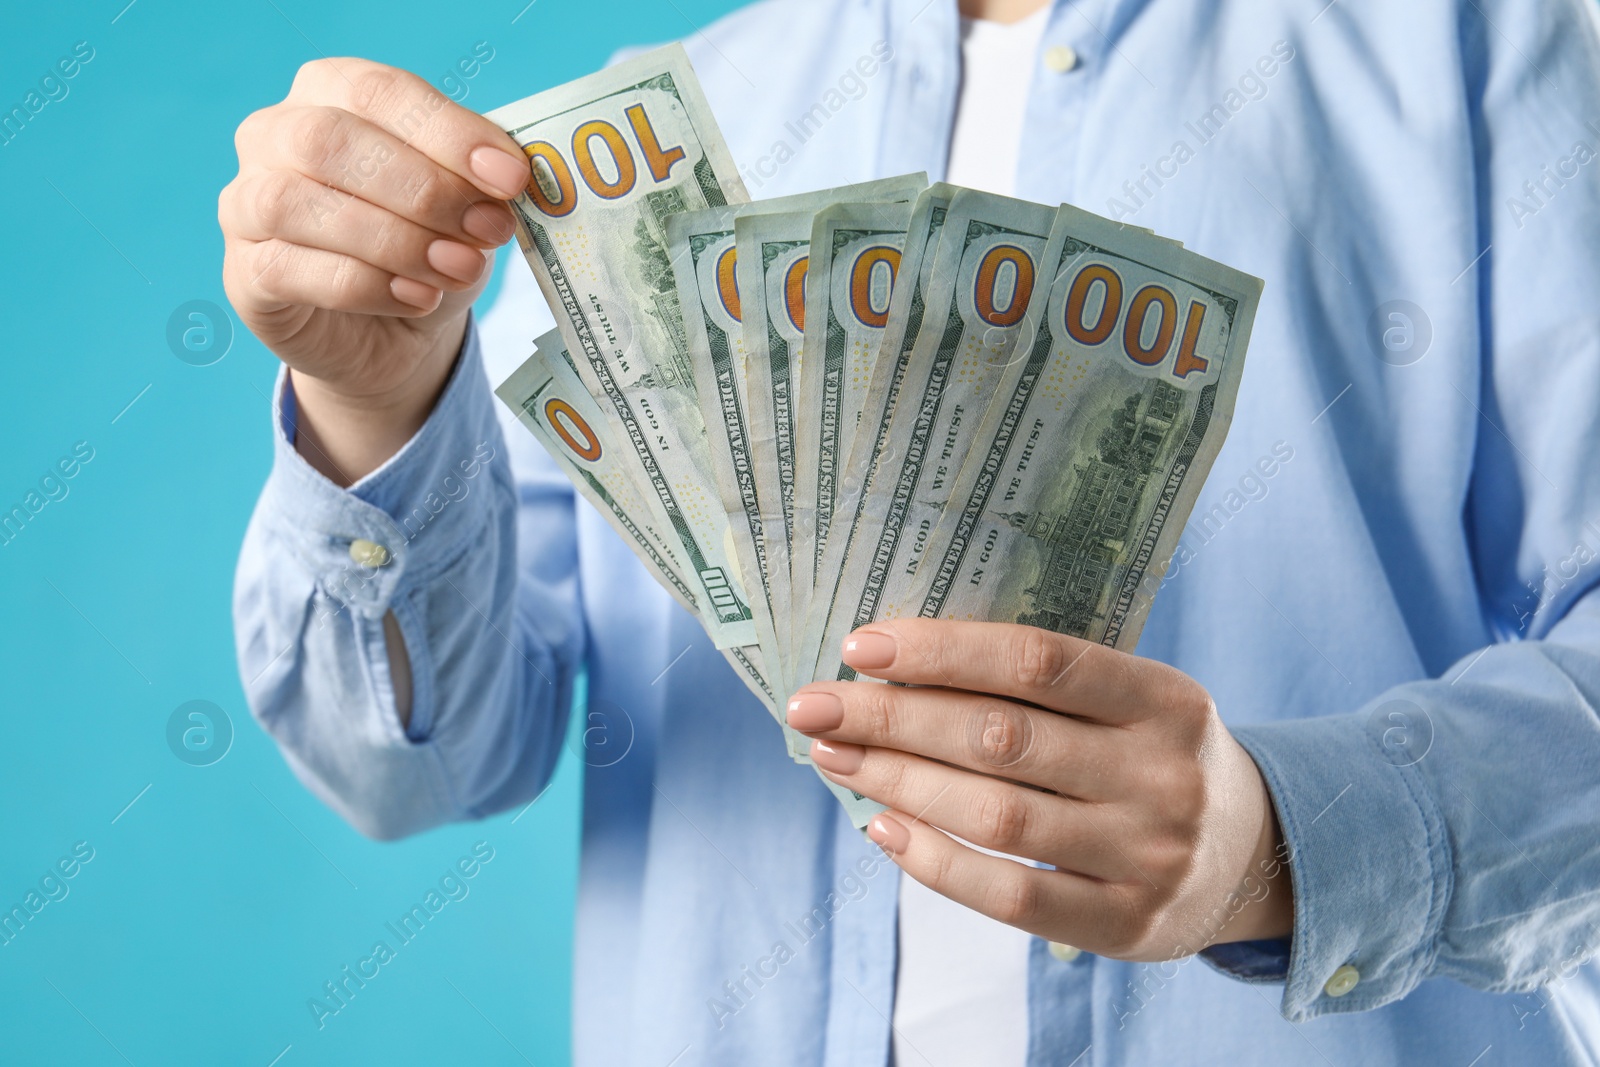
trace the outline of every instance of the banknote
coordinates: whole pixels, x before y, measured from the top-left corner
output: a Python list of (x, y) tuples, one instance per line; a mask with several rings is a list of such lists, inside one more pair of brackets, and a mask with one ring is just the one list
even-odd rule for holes
[(806, 323), (805, 292), (810, 263), (809, 248), (812, 219), (817, 211), (842, 200), (898, 202), (911, 200), (927, 183), (925, 174), (917, 173), (784, 199), (797, 205), (790, 210), (745, 214), (735, 222), (736, 244), (739, 250), (739, 283), (745, 306), (744, 331), (748, 361), (758, 480), (778, 487), (783, 526), (790, 544), (791, 588), (797, 608), (803, 606), (805, 590), (809, 587), (810, 567), (797, 568), (793, 553), (800, 425), (796, 403)]
[(666, 248), (665, 221), (675, 213), (748, 200), (731, 158), (681, 46), (674, 44), (488, 113), (522, 146), (530, 161), (529, 186), (513, 203), (520, 245), (552, 309), (584, 385), (616, 422), (617, 440), (634, 450), (645, 485), (655, 494), (682, 548), (684, 575), (694, 589), (702, 620), (718, 647), (748, 646), (758, 642), (748, 591), (741, 585), (708, 449), (680, 308), (680, 296)]
[(1259, 280), (1093, 215), (1063, 206), (1064, 221), (1046, 252), (1048, 287), (1033, 303), (1023, 330), (1027, 350), (1004, 378), (911, 585), (890, 594), (882, 615), (1016, 622), (1131, 651), (1199, 490), (1227, 432), (1262, 284)]
[[(650, 573), (684, 609), (699, 615), (695, 591), (683, 577), (677, 540), (655, 496), (629, 473), (635, 457), (631, 449), (617, 449), (608, 420), (579, 378), (559, 331), (553, 330), (537, 339), (533, 354), (496, 389), (496, 394), (545, 448), (583, 496), (631, 548)], [(723, 652), (748, 686), (776, 716), (775, 694), (763, 671), (762, 657), (756, 648), (724, 648)]]
[[(937, 182), (921, 193), (913, 205), (898, 276), (906, 282), (892, 290), (888, 321), (879, 342), (879, 352), (863, 404), (862, 424), (872, 427), (869, 434), (859, 434), (845, 466), (835, 512), (842, 517), (838, 534), (825, 543), (821, 571), (826, 575), (837, 574), (858, 527), (878, 456), (883, 453), (895, 405), (923, 320), (938, 238), (956, 187)], [(807, 614), (795, 646), (797, 675), (813, 678), (817, 646), (829, 606), (833, 603), (831, 582), (821, 583), (827, 595), (819, 601), (821, 615)]]
[(790, 593), (788, 536), (781, 502), (773, 482), (761, 489), (756, 452), (775, 453), (772, 413), (776, 405), (771, 389), (752, 391), (742, 318), (744, 304), (738, 283), (735, 219), (748, 214), (802, 211), (806, 213), (848, 197), (908, 197), (927, 184), (921, 173), (786, 197), (675, 214), (667, 219), (667, 244), (680, 296), (682, 317), (714, 474), (728, 520), (736, 558), (747, 589), (754, 589), (753, 574), (761, 577), (760, 595), (752, 593), (751, 607), (766, 662), (782, 692), (798, 684), (784, 674), (784, 646), (777, 634), (788, 637), (794, 615)]
[[(733, 223), (734, 204), (670, 215), (666, 227), (667, 248), (676, 279), (691, 366), (696, 384), (709, 460), (727, 526), (732, 558), (739, 570), (742, 586), (748, 591), (755, 629), (775, 689), (787, 692), (774, 624), (774, 610), (782, 610), (788, 570), (786, 544), (768, 536), (751, 453), (740, 299), (734, 270)], [(776, 572), (783, 570), (781, 587)]]
[(753, 462), (759, 484), (772, 490), (768, 500), (770, 536), (784, 538), (784, 557), (790, 561), (790, 575), (783, 580), (783, 596), (793, 603), (793, 572), (792, 547), (796, 444), (796, 388), (805, 321), (804, 282), (809, 264), (809, 211), (745, 216), (735, 221), (736, 272), (741, 301), (748, 390), (751, 405)]
[(856, 677), (838, 658), (839, 641), (853, 629), (877, 618), (890, 583), (914, 574), (1001, 376), (1011, 362), (1013, 347), (1042, 270), (1042, 254), (1058, 213), (1050, 207), (971, 190), (960, 190), (953, 196), (940, 231), (922, 325), (899, 387), (899, 396), (871, 476), (873, 491), (862, 498), (848, 550), (835, 573), (838, 579), (831, 593), (814, 592), (807, 615), (815, 630), (815, 677)]
[(798, 586), (801, 607), (808, 606), (838, 503), (844, 465), (855, 436), (888, 314), (912, 208), (910, 202), (891, 203), (839, 203), (818, 212), (813, 219), (806, 290), (807, 313), (798, 394), (811, 402), (797, 428), (794, 553), (800, 558)]

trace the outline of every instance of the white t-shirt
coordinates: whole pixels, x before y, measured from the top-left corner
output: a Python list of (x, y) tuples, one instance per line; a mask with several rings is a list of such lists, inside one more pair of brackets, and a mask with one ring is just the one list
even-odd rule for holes
[[(896, 1067), (1022, 1067), (1027, 1057), (1029, 935), (957, 904), (906, 877), (900, 878), (899, 951), (893, 1019), (893, 1043)], [(1004, 195), (1013, 194), (1028, 91), (1038, 63), (1039, 46), (1050, 7), (1011, 25), (962, 19), (962, 81), (951, 141), (947, 181)]]

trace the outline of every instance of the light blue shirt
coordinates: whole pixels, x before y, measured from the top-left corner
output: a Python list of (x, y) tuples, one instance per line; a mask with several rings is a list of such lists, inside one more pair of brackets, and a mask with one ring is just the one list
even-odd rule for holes
[[(1584, 961), (1600, 940), (1600, 206), (1600, 49), (1589, 11), (1576, 1), (1081, 0), (1052, 10), (1027, 109), (1018, 193), (1120, 216), (1267, 281), (1233, 423), (1137, 650), (1194, 675), (1263, 770), (1293, 854), (1293, 944), (1253, 943), (1162, 966), (1054, 957), (1036, 940), (1029, 963), (1030, 1064), (1580, 1064), (1600, 1056), (1600, 971)], [(239, 561), (236, 618), (241, 667), (254, 711), (305, 783), (365, 833), (386, 838), (527, 804), (544, 787), (564, 742), (587, 756), (577, 937), (575, 1045), (582, 1065), (886, 1063), (896, 955), (897, 872), (852, 830), (812, 772), (788, 762), (780, 734), (689, 617), (666, 596), (489, 393), (550, 319), (520, 264), (502, 300), (472, 337), (432, 418), (400, 455), (347, 492), (317, 476), (293, 451), (294, 398), (280, 388), (277, 457)], [(913, 171), (942, 175), (960, 74), (954, 0), (795, 0), (750, 6), (686, 42), (753, 197)], [(415, 711), (403, 730), (394, 711), (381, 620), (392, 609), (411, 653)], [(374, 570), (351, 563), (352, 538), (387, 545), (392, 561)], [(587, 677), (584, 735), (565, 734), (579, 673)], [(1359, 980), (1339, 998), (1324, 986), (1346, 964)]]

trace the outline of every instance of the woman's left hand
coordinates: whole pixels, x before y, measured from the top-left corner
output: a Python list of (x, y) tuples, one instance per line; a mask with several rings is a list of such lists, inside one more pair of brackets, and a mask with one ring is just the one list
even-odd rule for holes
[[(842, 658), (858, 672), (915, 688), (860, 682), (818, 682), (803, 687), (788, 704), (789, 725), (812, 736), (811, 757), (830, 779), (891, 808), (870, 821), (867, 833), (913, 878), (963, 905), (1045, 938), (1118, 959), (1154, 961), (1192, 954), (1214, 943), (1288, 936), (1294, 919), (1287, 862), (1266, 785), (1251, 758), (1225, 728), (1205, 687), (1170, 666), (1041, 629), (1005, 624), (906, 619), (871, 624), (845, 638)], [(948, 835), (985, 848), (1051, 865), (1042, 869), (979, 852)]]

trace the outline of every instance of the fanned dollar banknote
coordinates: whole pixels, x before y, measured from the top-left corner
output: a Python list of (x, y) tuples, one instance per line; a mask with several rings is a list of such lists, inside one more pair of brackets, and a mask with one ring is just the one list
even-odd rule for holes
[(665, 223), (672, 214), (749, 199), (681, 46), (670, 46), (489, 113), (522, 146), (530, 161), (530, 181), (514, 203), (520, 245), (553, 311), (582, 381), (617, 423), (618, 438), (636, 451), (638, 468), (682, 544), (687, 574), (697, 587), (700, 618), (719, 647), (750, 645), (757, 639), (747, 591), (739, 580), (706, 442), (675, 276), (667, 253)]
[[(781, 725), (788, 696), (810, 680), (856, 678), (838, 657), (839, 641), (858, 626), (908, 617), (1007, 621), (1132, 650), (1190, 510), (1228, 428), (1262, 283), (1185, 249), (1177, 242), (1067, 206), (1044, 205), (905, 176), (751, 203), (681, 46), (669, 46), (490, 113), (524, 148), (530, 164), (526, 192), (514, 202), (520, 243), (559, 325), (496, 391), (660, 585), (699, 620), (736, 673)], [(858, 827), (882, 807), (823, 778)], [(807, 763), (807, 739), (783, 726), (789, 755)]]
[[(761, 467), (771, 462), (765, 454), (775, 438), (770, 374), (754, 378), (748, 367), (734, 221), (741, 216), (799, 211), (809, 220), (816, 207), (848, 197), (898, 197), (907, 203), (926, 183), (926, 175), (916, 174), (813, 193), (674, 214), (667, 219), (667, 242), (680, 296), (686, 340), (695, 377), (710, 456), (741, 575), (760, 575), (760, 595), (752, 594), (754, 620), (762, 645), (778, 649), (776, 633), (788, 633), (799, 608), (791, 593), (788, 532), (780, 488), (770, 482), (765, 491), (759, 490)], [(790, 737), (803, 752), (803, 738)], [(775, 681), (787, 686), (789, 680), (780, 676)], [(763, 387), (759, 394), (750, 389), (751, 384)]]

